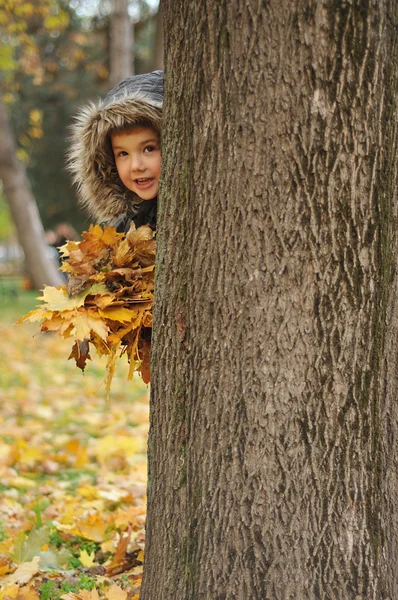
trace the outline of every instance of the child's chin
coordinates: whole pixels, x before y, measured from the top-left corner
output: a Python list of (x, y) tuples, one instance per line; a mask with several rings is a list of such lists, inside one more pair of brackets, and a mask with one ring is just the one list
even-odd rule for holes
[(135, 191), (135, 192), (140, 199), (144, 201), (147, 201), (152, 200), (157, 197), (157, 190), (156, 193), (151, 191), (151, 193), (146, 194), (141, 192)]

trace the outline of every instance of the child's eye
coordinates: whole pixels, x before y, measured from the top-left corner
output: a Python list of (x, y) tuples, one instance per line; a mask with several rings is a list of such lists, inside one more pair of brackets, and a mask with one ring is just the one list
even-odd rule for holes
[(149, 153), (150, 153), (156, 150), (156, 147), (151, 145), (144, 147), (144, 152)]
[(120, 151), (117, 155), (118, 157), (127, 156), (127, 152), (125, 151)]

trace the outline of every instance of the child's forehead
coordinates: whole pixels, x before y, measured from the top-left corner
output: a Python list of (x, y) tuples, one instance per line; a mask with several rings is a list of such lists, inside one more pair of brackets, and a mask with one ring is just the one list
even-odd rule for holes
[(113, 130), (110, 133), (112, 139), (116, 138), (131, 137), (141, 137), (143, 136), (155, 139), (159, 139), (159, 133), (152, 127), (148, 125), (133, 125), (133, 126), (121, 129)]

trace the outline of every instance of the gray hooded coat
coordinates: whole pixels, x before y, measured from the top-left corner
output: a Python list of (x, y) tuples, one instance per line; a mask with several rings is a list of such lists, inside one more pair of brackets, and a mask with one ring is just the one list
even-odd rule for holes
[(68, 169), (73, 175), (73, 181), (77, 186), (79, 201), (95, 222), (116, 226), (121, 231), (128, 229), (132, 219), (137, 226), (149, 223), (152, 228), (156, 229), (156, 200), (144, 201), (124, 186), (119, 177), (115, 164), (109, 135), (111, 131), (119, 131), (138, 124), (151, 126), (157, 133), (161, 133), (161, 126), (163, 95), (163, 71), (155, 71), (148, 74), (133, 76), (124, 80), (108, 93), (104, 100), (96, 104), (92, 103), (79, 112), (72, 127), (71, 149), (68, 155)]

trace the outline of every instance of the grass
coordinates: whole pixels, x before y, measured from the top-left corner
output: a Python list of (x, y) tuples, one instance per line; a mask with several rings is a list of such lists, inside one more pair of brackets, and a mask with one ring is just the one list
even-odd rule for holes
[(24, 282), (22, 277), (4, 277), (0, 276), (0, 322), (10, 323), (14, 322), (22, 316), (34, 308), (39, 302), (36, 298), (41, 294), (36, 290), (24, 290)]

